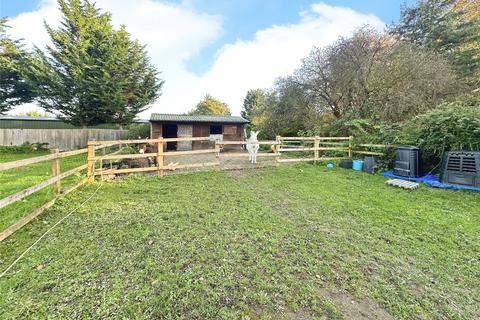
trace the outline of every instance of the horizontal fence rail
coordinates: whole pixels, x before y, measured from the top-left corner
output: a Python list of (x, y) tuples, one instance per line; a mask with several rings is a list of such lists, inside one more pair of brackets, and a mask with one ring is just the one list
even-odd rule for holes
[[(278, 150), (280, 153), (299, 152), (313, 152), (313, 157), (303, 158), (288, 158), (286, 159), (278, 158), (277, 162), (297, 162), (306, 161), (304, 162), (313, 161), (313, 162), (320, 161), (330, 161), (350, 159), (352, 158), (352, 145), (353, 137), (322, 137), (318, 136), (308, 137), (285, 137), (277, 136), (276, 140), (280, 142), (280, 145)], [(334, 151), (340, 153), (347, 153), (343, 156), (321, 156), (321, 151)], [(295, 144), (293, 146), (292, 143), (299, 143), (303, 144), (308, 143), (313, 143), (313, 147)], [(325, 145), (327, 146), (320, 146)]]
[[(164, 176), (164, 170), (173, 171), (179, 169), (200, 168), (207, 167), (220, 166), (220, 161), (185, 164), (171, 163), (164, 165), (165, 157), (170, 157), (194, 155), (207, 154), (214, 154), (218, 157), (221, 150), (221, 143), (209, 136), (210, 137), (192, 137), (170, 138), (146, 139), (125, 140), (111, 141), (91, 141), (88, 143), (87, 168), (87, 179), (88, 183), (92, 183), (96, 176), (101, 176), (108, 175), (145, 172), (157, 172), (159, 176)], [(158, 150), (154, 153), (132, 154), (119, 154), (103, 156), (95, 156), (95, 148), (99, 145), (105, 144), (133, 144), (152, 145)], [(152, 158), (156, 160), (156, 165), (151, 167), (131, 168), (114, 168), (106, 169), (102, 168), (98, 170), (95, 169), (95, 162), (99, 160), (101, 161), (108, 160), (137, 159), (143, 158)], [(183, 142), (186, 141), (209, 141), (215, 143), (215, 148), (211, 149), (180, 151), (168, 151), (164, 150), (164, 145), (169, 142)]]
[(379, 156), (384, 156), (385, 154), (386, 153), (379, 152), (363, 151), (359, 150), (356, 150), (352, 151), (353, 153), (358, 154), (368, 155)]
[(316, 140), (316, 139), (321, 141), (332, 140), (344, 141), (352, 139), (349, 137), (278, 137), (283, 141), (312, 141)]
[[(140, 139), (126, 140), (89, 141), (87, 148), (71, 151), (56, 153), (38, 157), (9, 162), (0, 164), (0, 171), (8, 170), (22, 167), (45, 161), (55, 161), (59, 159), (84, 153), (88, 153), (88, 161), (87, 165), (79, 167), (79, 171), (87, 169), (90, 183), (93, 176), (100, 175), (102, 171), (106, 174), (157, 171), (162, 175), (164, 170), (175, 170), (181, 168), (212, 166), (217, 166), (218, 162), (203, 164), (175, 165), (170, 164), (166, 165), (163, 164), (164, 157), (186, 156), (212, 153), (222, 158), (247, 157), (247, 153), (220, 153), (226, 145), (248, 145), (250, 141), (219, 141), (209, 137), (182, 137), (177, 138)], [(256, 141), (254, 145), (271, 145), (274, 152), (269, 153), (261, 152), (257, 153), (257, 157), (276, 157), (277, 162), (323, 161), (351, 159), (353, 154), (384, 156), (385, 152), (380, 152), (368, 150), (353, 150), (352, 141), (354, 137), (284, 137), (278, 136), (276, 140)], [(120, 169), (92, 170), (92, 164), (96, 161), (131, 159), (141, 159), (143, 158), (154, 158), (158, 161), (156, 167)], [(132, 154), (120, 154), (116, 152), (112, 154), (95, 156), (95, 151), (110, 146), (128, 144), (148, 144), (157, 146), (158, 151), (154, 153)], [(181, 142), (183, 141), (207, 141), (214, 142), (215, 148), (211, 149), (180, 151), (163, 151), (163, 145), (168, 142)], [(56, 183), (68, 175), (57, 173), (54, 177), (19, 193), (0, 200), (0, 208), (25, 197), (46, 186)], [(282, 159), (282, 154), (291, 152), (314, 152), (313, 158), (300, 158)], [(398, 147), (394, 145), (371, 144), (359, 144), (355, 147), (370, 149), (384, 149)], [(335, 151), (348, 153), (344, 156), (338, 157), (320, 157), (320, 151)], [(314, 143), (312, 147), (297, 145), (290, 143)]]
[[(41, 162), (63, 158), (80, 154), (88, 152), (88, 148), (81, 149), (72, 151), (61, 152), (57, 155), (54, 153), (48, 155), (19, 160), (4, 163), (0, 163), (0, 171), (3, 171), (12, 169), (22, 167)], [(104, 148), (109, 147), (109, 145), (96, 146), (96, 150)]]
[[(376, 152), (369, 149), (385, 149), (393, 146), (374, 144), (360, 144), (353, 147), (353, 137), (322, 137), (318, 136), (304, 137), (287, 137), (277, 136), (275, 140), (268, 140), (251, 142), (247, 140), (239, 141), (228, 141), (215, 139), (210, 136), (205, 137), (189, 137), (142, 139), (107, 141), (89, 141), (88, 146), (88, 165), (87, 178), (90, 183), (94, 181), (95, 176), (145, 172), (157, 172), (159, 176), (163, 175), (165, 170), (172, 171), (179, 169), (213, 167), (221, 165), (219, 161), (181, 164), (175, 162), (165, 163), (165, 159), (178, 156), (192, 156), (208, 154), (213, 154), (219, 159), (249, 157), (248, 153), (223, 152), (225, 146), (243, 146), (251, 144), (258, 145), (271, 145), (271, 152), (258, 152), (256, 157), (274, 157), (276, 163), (289, 162), (303, 162), (330, 161), (352, 159), (353, 154), (383, 156), (385, 152)], [(156, 147), (156, 151), (137, 154), (125, 154), (95, 155), (95, 148), (104, 145), (111, 145), (113, 144), (121, 145), (126, 144), (150, 145)], [(126, 159), (149, 159), (150, 166), (141, 168), (105, 168), (95, 169), (95, 163), (98, 161), (121, 160)], [(176, 151), (163, 150), (167, 142), (184, 142), (186, 141), (208, 141), (213, 143), (214, 147), (209, 149)], [(313, 153), (312, 157), (302, 157), (297, 155), (311, 152)], [(284, 157), (289, 154), (294, 157)], [(324, 154), (330, 152), (334, 155)], [(151, 163), (155, 160), (154, 167)]]
[(168, 138), (148, 139), (144, 139), (122, 140), (99, 141), (88, 141), (88, 145), (98, 146), (99, 145), (105, 145), (128, 144), (155, 144), (161, 142), (171, 142), (194, 141), (214, 141), (214, 139), (207, 137), (184, 137), (182, 138)]
[[(0, 241), (2, 241), (20, 229), (42, 213), (46, 210), (54, 205), (57, 199), (58, 198), (54, 198), (46, 203), (40, 207), (36, 209), (29, 214), (23, 217), (19, 220), (0, 233)], [(62, 195), (65, 195), (75, 190), (87, 182), (85, 178), (76, 184), (62, 191)]]
[(300, 162), (307, 161), (305, 162), (322, 161), (328, 161), (347, 160), (351, 158), (345, 157), (322, 157), (317, 160), (310, 158), (294, 158), (280, 159), (277, 161), (282, 162)]
[[(220, 153), (219, 157), (221, 158), (225, 158), (244, 157), (249, 157), (249, 154), (247, 153)], [(277, 157), (281, 155), (280, 153), (274, 153), (258, 152), (257, 155), (257, 157)]]
[[(217, 159), (249, 157), (248, 153), (223, 152), (226, 146), (266, 145), (270, 146), (271, 152), (258, 152), (256, 157), (273, 157), (277, 163), (288, 162), (328, 161), (352, 159), (353, 154), (382, 155), (384, 153), (367, 150), (353, 150), (353, 137), (322, 137), (318, 136), (306, 137), (285, 137), (277, 136), (275, 140), (262, 140), (253, 142), (248, 140), (232, 141), (219, 140), (209, 136), (207, 137), (191, 137), (143, 139), (108, 141), (89, 141), (87, 180), (93, 183), (95, 176), (110, 175), (141, 172), (157, 172), (161, 177), (165, 170), (170, 171), (181, 169), (211, 167), (221, 166), (220, 161), (180, 164), (175, 162), (165, 163), (166, 158), (181, 156), (193, 156), (207, 154), (214, 154)], [(150, 151), (145, 153), (133, 154), (95, 155), (94, 148), (105, 144), (127, 144), (150, 145), (156, 148), (155, 152)], [(115, 167), (95, 169), (95, 161), (124, 160), (126, 159), (149, 159), (149, 166), (141, 168), (121, 168)], [(214, 143), (214, 148), (197, 150), (173, 151), (165, 150), (164, 146), (169, 142), (182, 142), (185, 141), (208, 141)], [(312, 157), (301, 157), (301, 154), (312, 152)], [(361, 145), (366, 148), (380, 147), (380, 145)], [(285, 157), (290, 154), (294, 157)]]
[(63, 179), (87, 168), (86, 164), (70, 170), (55, 176), (49, 179), (45, 180), (38, 184), (29, 188), (23, 190), (17, 193), (7, 197), (0, 200), (0, 209), (12, 203), (20, 200), (48, 186), (58, 182)]
[(303, 151), (347, 151), (350, 149), (349, 148), (329, 147), (314, 147), (310, 148), (307, 147), (303, 148), (282, 148), (278, 150), (281, 151), (288, 152)]
[[(277, 136), (275, 140), (252, 141), (223, 141), (210, 136), (206, 137), (186, 137), (147, 139), (89, 141), (87, 148), (59, 153), (58, 149), (52, 150), (52, 154), (0, 164), (0, 172), (23, 167), (46, 161), (52, 161), (52, 177), (37, 184), (0, 200), (0, 208), (10, 205), (48, 186), (52, 185), (56, 194), (61, 195), (60, 180), (87, 169), (87, 178), (80, 181), (76, 186), (64, 189), (63, 194), (70, 192), (85, 182), (89, 183), (93, 182), (96, 176), (107, 176), (119, 174), (138, 173), (156, 173), (160, 176), (164, 176), (164, 171), (172, 171), (186, 169), (221, 167), (221, 159), (249, 157), (247, 152), (226, 152), (228, 146), (236, 146), (244, 150), (245, 146), (251, 144), (259, 146), (270, 145), (270, 152), (259, 150), (255, 156), (260, 157), (273, 157), (273, 163), (284, 163), (330, 161), (352, 159), (354, 154), (363, 155), (384, 156), (386, 151), (398, 146), (394, 145), (372, 144), (353, 144), (353, 137), (322, 137), (318, 136), (306, 137), (287, 137)], [(0, 233), (0, 242), (36, 217), (46, 209), (52, 206), (56, 197)], [(175, 151), (165, 150), (168, 142), (202, 142), (207, 141), (212, 143), (213, 148), (194, 150), (181, 150)], [(60, 159), (87, 153), (87, 163), (62, 173), (60, 169)], [(148, 159), (139, 162), (148, 165), (143, 167), (113, 167), (112, 161), (127, 162)], [(189, 159), (208, 154), (213, 156), (213, 161), (207, 160), (191, 163), (179, 163), (183, 156)], [(143, 150), (150, 150), (144, 153), (122, 153), (124, 147), (133, 144), (142, 145)], [(118, 150), (105, 154), (106, 147), (118, 146)], [(104, 166), (104, 161), (110, 161), (110, 168)], [(100, 149), (103, 154), (96, 154)], [(309, 152), (312, 156), (306, 157)], [(100, 167), (96, 168), (98, 162)]]
[(253, 143), (248, 141), (218, 141), (217, 144), (220, 145), (245, 145), (249, 144), (260, 145), (277, 145), (281, 143), (277, 141), (257, 141)]
[[(56, 196), (54, 198), (35, 210), (4, 230), (0, 232), (0, 242), (28, 223), (48, 208), (52, 206), (59, 195), (64, 195), (74, 190), (86, 182), (86, 179), (82, 179), (79, 183), (72, 187), (61, 190), (61, 180), (87, 169), (88, 164), (84, 164), (69, 170), (62, 173), (60, 168), (60, 159), (87, 153), (89, 148), (85, 148), (71, 151), (61, 152), (57, 149), (51, 149), (51, 154), (48, 155), (13, 161), (0, 164), (0, 172), (3, 171), (25, 167), (47, 161), (52, 161), (52, 175), (51, 177), (32, 186), (4, 198), (0, 200), (0, 209), (10, 205), (27, 197), (47, 187), (52, 185)], [(105, 144), (93, 147), (96, 150), (104, 149), (112, 145), (110, 144)]]

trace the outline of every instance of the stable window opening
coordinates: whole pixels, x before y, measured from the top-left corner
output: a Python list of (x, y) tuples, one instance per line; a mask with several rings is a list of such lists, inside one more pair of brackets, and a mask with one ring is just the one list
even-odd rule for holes
[(222, 134), (222, 125), (210, 125), (210, 133), (211, 135), (216, 134), (214, 135), (221, 134)]

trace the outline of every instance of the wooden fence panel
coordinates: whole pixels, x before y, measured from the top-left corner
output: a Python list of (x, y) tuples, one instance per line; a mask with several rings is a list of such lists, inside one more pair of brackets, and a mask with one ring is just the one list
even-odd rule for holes
[(56, 147), (63, 150), (72, 150), (86, 147), (89, 140), (118, 140), (123, 138), (128, 131), (126, 130), (104, 129), (0, 129), (0, 145), (7, 146), (12, 146), (21, 145), (27, 142), (32, 143), (48, 143), (49, 147)]

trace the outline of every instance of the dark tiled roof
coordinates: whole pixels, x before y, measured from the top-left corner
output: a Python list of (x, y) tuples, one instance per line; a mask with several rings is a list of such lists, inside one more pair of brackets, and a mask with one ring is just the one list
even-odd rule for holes
[(249, 121), (240, 116), (217, 116), (195, 115), (189, 115), (167, 114), (163, 114), (153, 113), (151, 116), (150, 121), (168, 121), (172, 122), (207, 123), (223, 123), (240, 124), (244, 124), (249, 123)]

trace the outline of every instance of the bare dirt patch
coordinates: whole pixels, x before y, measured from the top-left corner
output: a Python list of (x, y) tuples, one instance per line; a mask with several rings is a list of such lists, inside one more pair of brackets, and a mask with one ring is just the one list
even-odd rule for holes
[(394, 319), (379, 303), (369, 298), (360, 299), (345, 291), (339, 292), (330, 292), (326, 290), (322, 290), (320, 294), (322, 300), (329, 301), (335, 305), (345, 319), (354, 319), (369, 320), (378, 319), (387, 320)]

